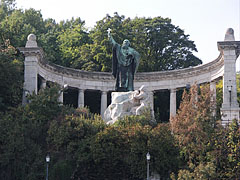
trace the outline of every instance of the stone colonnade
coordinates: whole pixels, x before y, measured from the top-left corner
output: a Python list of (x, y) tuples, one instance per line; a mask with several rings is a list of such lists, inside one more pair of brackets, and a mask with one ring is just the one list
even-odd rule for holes
[[(214, 95), (211, 100), (216, 100), (216, 81), (223, 78), (223, 102), (221, 110), (222, 116), (222, 123), (223, 125), (235, 118), (239, 120), (239, 106), (237, 102), (236, 79), (236, 60), (240, 53), (240, 41), (235, 41), (234, 34), (232, 29), (228, 29), (224, 41), (218, 42), (218, 48), (220, 52), (220, 56), (215, 60), (209, 63), (190, 68), (168, 71), (155, 72), (137, 73), (135, 77), (135, 85), (136, 89), (140, 88), (143, 84), (147, 87), (153, 100), (155, 90), (156, 91), (167, 89), (170, 91), (170, 116), (176, 116), (176, 96), (177, 90), (185, 87), (188, 85), (210, 83), (210, 88)], [(42, 49), (38, 47), (35, 35), (30, 34), (25, 47), (18, 49), (25, 55), (24, 68), (24, 84), (23, 103), (26, 103), (26, 94), (31, 93), (37, 93), (38, 89), (38, 75), (43, 78), (41, 86), (42, 88), (46, 88), (46, 82), (49, 81), (57, 83), (62, 86), (67, 83), (69, 87), (78, 88), (78, 107), (84, 107), (84, 104), (88, 101), (84, 97), (85, 90), (97, 90), (101, 92), (101, 116), (107, 107), (107, 93), (113, 91), (115, 81), (110, 73), (96, 72), (89, 72), (68, 68), (53, 64), (50, 64), (44, 60), (44, 53)], [(61, 91), (60, 101), (63, 102), (63, 91)]]
[[(169, 88), (170, 94), (170, 117), (173, 116), (175, 116), (177, 111), (177, 100), (176, 96), (177, 92), (178, 89), (174, 88), (170, 89)], [(107, 108), (107, 97), (108, 91), (101, 91), (101, 107), (100, 111), (102, 116)], [(84, 91), (85, 93), (86, 89), (78, 89), (78, 108), (80, 108), (85, 106), (84, 99)], [(213, 98), (212, 100), (216, 101), (216, 82), (214, 81), (210, 83), (210, 89), (213, 93)], [(154, 92), (152, 91), (149, 92), (151, 98), (152, 106), (153, 108), (154, 106)], [(63, 91), (61, 91), (59, 99), (59, 101), (63, 103), (63, 98), (64, 94)], [(41, 84), (41, 88), (45, 88), (46, 86), (46, 80), (43, 79)]]

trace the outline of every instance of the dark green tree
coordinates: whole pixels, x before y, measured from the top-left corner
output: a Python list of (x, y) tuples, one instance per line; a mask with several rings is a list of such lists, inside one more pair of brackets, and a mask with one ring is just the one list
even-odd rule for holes
[(43, 91), (39, 91), (39, 95), (34, 95), (29, 97), (30, 103), (24, 107), (20, 106), (11, 110), (4, 114), (0, 114), (0, 127), (1, 125), (0, 134), (1, 134), (0, 141), (1, 146), (0, 147), (0, 179), (10, 180), (14, 179), (18, 180), (27, 179), (25, 180), (43, 179), (45, 176), (45, 163), (44, 159), (48, 151), (49, 151), (46, 140), (49, 123), (52, 120), (56, 117), (61, 116), (63, 106), (60, 106), (58, 101), (59, 93), (59, 88), (48, 88)]
[(0, 46), (0, 79), (1, 83), (0, 84), (0, 111), (5, 111), (9, 109), (11, 107), (15, 107), (21, 103), (22, 92), (23, 78), (23, 66), (22, 61), (18, 60), (17, 57), (17, 52), (15, 48), (9, 44), (9, 41), (5, 41), (5, 43), (1, 45)]
[[(48, 140), (53, 158), (52, 167), (53, 165), (52, 178), (55, 179), (91, 179), (89, 180), (126, 179), (137, 180), (145, 178), (146, 164), (146, 154), (149, 150), (152, 156), (151, 163), (152, 171), (160, 174), (164, 178), (168, 178), (171, 172), (176, 172), (178, 168), (178, 149), (175, 145), (174, 140), (168, 125), (160, 124), (156, 127), (147, 116), (136, 116), (128, 117), (112, 126), (108, 126), (97, 116), (92, 116), (89, 112), (84, 109), (77, 109), (72, 115), (59, 118), (51, 122), (49, 132), (49, 140)], [(59, 172), (63, 169), (63, 172)]]
[[(97, 179), (96, 167), (94, 161), (93, 156), (91, 152), (91, 148), (90, 144), (96, 134), (104, 129), (106, 125), (99, 116), (95, 116), (89, 112), (90, 111), (85, 108), (73, 110), (71, 115), (67, 115), (62, 117), (57, 118), (50, 123), (50, 127), (48, 133), (48, 142), (51, 152), (53, 168), (51, 172), (52, 176), (51, 175), (52, 179), (64, 179), (64, 180), (72, 178), (73, 179), (83, 178), (84, 179)], [(63, 172), (61, 172), (63, 166), (65, 168)]]
[(84, 22), (83, 20), (82, 22), (80, 18), (75, 19), (77, 20), (73, 19), (70, 21), (68, 21), (64, 24), (60, 24), (60, 28), (64, 28), (63, 29), (61, 33), (60, 32), (57, 38), (57, 42), (59, 46), (60, 54), (62, 58), (62, 62), (61, 64), (65, 66), (72, 67), (75, 60), (82, 56), (80, 54), (81, 50), (81, 46), (83, 45), (91, 42), (87, 32), (85, 28), (84, 27)]
[(24, 11), (20, 9), (16, 9), (10, 14), (5, 16), (5, 17), (0, 23), (1, 35), (2, 41), (8, 40), (9, 39), (11, 44), (15, 47), (24, 47), (26, 43), (27, 37), (30, 33), (32, 33), (38, 36), (42, 33), (46, 33), (44, 24), (42, 16), (40, 12), (33, 9), (29, 9)]
[(152, 18), (138, 18), (132, 19), (121, 16), (120, 17), (116, 12), (113, 17), (108, 15), (104, 18), (98, 22), (89, 35), (93, 41), (92, 52), (94, 55), (94, 60), (101, 64), (101, 71), (111, 71), (111, 46), (108, 40), (106, 32), (108, 28), (112, 28), (112, 34), (114, 38), (117, 42), (121, 44), (124, 39), (129, 39), (132, 45), (141, 55), (141, 59), (139, 69), (139, 71), (152, 71), (169, 70), (189, 67), (197, 65), (203, 62), (192, 54), (193, 51), (197, 51), (196, 47), (193, 41), (189, 40), (189, 35), (185, 35), (183, 30), (171, 24), (171, 20), (167, 18), (158, 17)]

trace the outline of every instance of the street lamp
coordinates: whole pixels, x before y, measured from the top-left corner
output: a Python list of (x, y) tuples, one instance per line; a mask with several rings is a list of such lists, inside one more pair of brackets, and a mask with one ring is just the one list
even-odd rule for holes
[(49, 154), (47, 154), (46, 159), (47, 166), (46, 175), (46, 180), (48, 180), (48, 166), (50, 161), (50, 157)]
[(231, 105), (231, 98), (232, 86), (227, 86), (228, 91), (230, 95), (229, 102), (230, 100), (230, 107)]
[(147, 163), (147, 180), (149, 180), (149, 168), (150, 156), (149, 151), (146, 155)]
[(233, 91), (232, 90), (232, 86), (227, 86), (229, 92)]
[[(228, 92), (229, 92), (229, 96), (230, 110), (230, 121), (231, 119), (231, 98), (232, 86), (230, 85), (231, 86), (227, 86)], [(228, 125), (229, 123), (229, 118), (228, 120)]]

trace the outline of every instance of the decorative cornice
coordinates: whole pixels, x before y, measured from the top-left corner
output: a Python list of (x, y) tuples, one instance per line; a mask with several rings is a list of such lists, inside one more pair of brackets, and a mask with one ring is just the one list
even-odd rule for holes
[[(200, 74), (207, 73), (216, 69), (220, 69), (223, 65), (224, 64), (222, 56), (222, 54), (220, 54), (218, 58), (215, 60), (209, 63), (193, 67), (186, 68), (182, 69), (167, 71), (148, 72), (144, 72), (136, 73), (135, 78), (136, 81), (156, 81), (170, 79), (182, 78), (186, 78), (199, 75)], [(107, 72), (92, 72), (86, 71), (70, 68), (65, 67), (51, 63), (41, 58), (38, 63), (40, 67), (44, 68), (53, 73), (55, 73), (59, 75), (70, 77), (78, 79), (97, 80), (106, 81), (110, 81), (114, 80), (114, 79), (111, 73)]]
[(240, 45), (240, 41), (219, 41), (221, 42), (217, 42), (218, 48), (219, 51), (221, 52), (226, 49), (234, 50), (239, 51)]
[[(93, 80), (102, 81), (114, 81), (113, 75), (109, 72), (92, 72), (86, 71), (70, 68), (65, 67), (51, 63), (45, 60), (44, 55), (42, 48), (35, 47), (31, 48), (23, 48), (17, 48), (26, 56), (38, 56), (38, 64), (41, 68), (45, 69), (51, 73), (56, 74), (63, 76), (79, 79)], [(223, 56), (222, 51), (216, 60), (215, 60), (206, 64), (201, 65), (187, 68), (167, 71), (148, 72), (144, 72), (136, 73), (135, 80), (140, 82), (153, 81), (157, 81), (169, 79), (178, 79), (187, 78), (195, 76), (213, 71), (219, 69), (224, 65)], [(225, 41), (223, 42), (218, 42), (218, 46), (222, 48), (229, 47), (237, 47), (239, 53), (240, 42)]]
[(26, 48), (28, 47), (21, 47), (17, 48), (20, 52), (24, 54), (25, 57), (32, 56), (37, 56), (38, 58), (38, 60), (40, 60), (44, 58), (44, 53), (42, 48), (36, 47)]

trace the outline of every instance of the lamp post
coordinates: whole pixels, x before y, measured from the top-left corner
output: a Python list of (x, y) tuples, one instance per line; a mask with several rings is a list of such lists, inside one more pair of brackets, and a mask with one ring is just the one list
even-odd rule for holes
[[(229, 93), (229, 97), (230, 109), (230, 122), (231, 120), (231, 98), (232, 86), (227, 86), (227, 88)], [(228, 123), (229, 125), (229, 122)]]
[(230, 102), (230, 107), (231, 105), (231, 98), (232, 86), (227, 86), (230, 96), (230, 100), (229, 98)]
[(150, 160), (150, 156), (149, 151), (146, 155), (147, 163), (147, 180), (151, 180), (149, 178), (149, 166)]
[(50, 161), (50, 157), (49, 154), (47, 154), (46, 159), (47, 166), (46, 173), (46, 180), (48, 180), (48, 166)]

